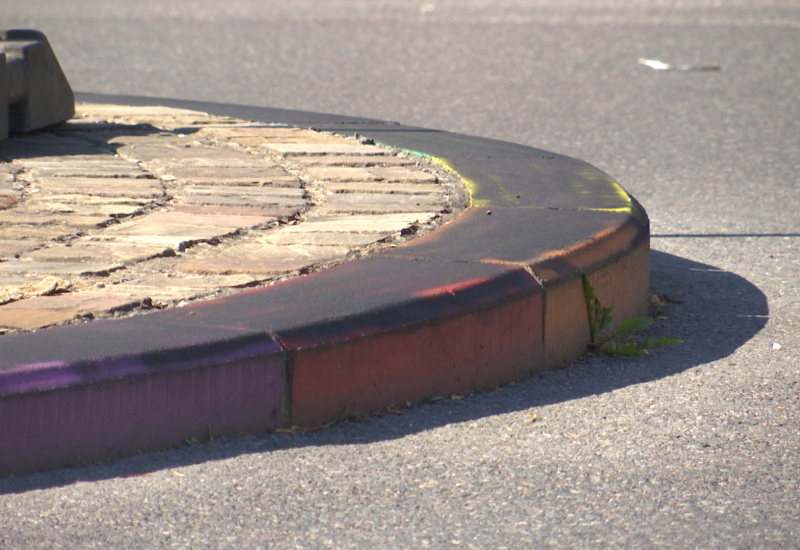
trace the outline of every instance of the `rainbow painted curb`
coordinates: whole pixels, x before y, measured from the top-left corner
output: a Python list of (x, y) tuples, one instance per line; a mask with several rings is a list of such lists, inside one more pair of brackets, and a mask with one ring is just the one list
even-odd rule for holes
[(303, 112), (161, 99), (82, 94), (77, 98), (87, 102), (178, 107), (226, 116), (362, 136), (384, 144), (435, 157), (460, 174), (470, 185), (472, 206), (446, 226), (396, 248), (272, 286), (149, 315), (59, 327), (40, 332), (8, 335), (0, 339), (0, 475), (88, 463), (208, 438), (289, 428), (318, 426), (400, 404), (418, 404), (433, 396), (475, 391), (565, 365), (585, 352), (589, 333), (582, 277), (588, 277), (602, 302), (612, 307), (619, 319), (646, 313), (649, 287), (649, 223), (644, 209), (607, 175), (584, 162), (526, 146), (379, 121)]

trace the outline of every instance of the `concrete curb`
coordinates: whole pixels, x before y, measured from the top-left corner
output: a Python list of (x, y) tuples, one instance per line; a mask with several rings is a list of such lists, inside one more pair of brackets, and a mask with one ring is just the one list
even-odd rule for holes
[(373, 120), (280, 110), (171, 100), (82, 94), (77, 99), (90, 102), (179, 107), (227, 116), (363, 136), (374, 141), (440, 158), (470, 183), (473, 205), (449, 224), (402, 246), (305, 276), (223, 298), (139, 317), (101, 321), (3, 337), (0, 346), (0, 476), (89, 462), (176, 445), (186, 440), (326, 424), (388, 407), (418, 404), (433, 396), (476, 391), (564, 365), (583, 354), (590, 339), (581, 276), (589, 277), (602, 303), (613, 307), (617, 320), (647, 312), (649, 281), (649, 224), (644, 210), (611, 177), (581, 161), (520, 145)]

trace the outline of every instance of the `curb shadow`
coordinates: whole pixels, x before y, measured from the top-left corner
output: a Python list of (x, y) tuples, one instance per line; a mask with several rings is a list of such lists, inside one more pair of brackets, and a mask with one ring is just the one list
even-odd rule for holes
[(403, 416), (381, 415), (363, 422), (345, 422), (317, 432), (304, 432), (223, 439), (208, 443), (120, 459), (109, 463), (0, 479), (0, 494), (16, 493), (89, 481), (135, 476), (163, 469), (175, 468), (249, 454), (310, 446), (363, 444), (399, 438), (441, 426), (573, 400), (675, 375), (697, 366), (727, 357), (758, 333), (768, 323), (769, 311), (766, 296), (754, 285), (740, 276), (711, 266), (657, 251), (651, 251), (651, 290), (674, 301), (665, 309), (667, 319), (657, 321), (647, 334), (681, 338), (685, 342), (678, 346), (660, 349), (654, 357), (632, 358), (602, 357), (585, 357), (565, 369), (539, 374), (498, 391), (482, 393), (463, 400), (446, 399), (405, 411)]

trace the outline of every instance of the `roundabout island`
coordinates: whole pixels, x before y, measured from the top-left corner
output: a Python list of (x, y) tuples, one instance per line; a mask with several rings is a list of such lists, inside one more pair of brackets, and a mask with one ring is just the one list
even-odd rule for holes
[(0, 145), (6, 202), (0, 213), (0, 327), (0, 476), (95, 462), (135, 453), (237, 434), (314, 428), (392, 408), (416, 405), (443, 395), (476, 392), (568, 364), (585, 353), (590, 336), (583, 282), (585, 277), (619, 320), (647, 313), (649, 285), (649, 225), (645, 211), (612, 178), (583, 161), (516, 144), (381, 121), (315, 113), (165, 99), (78, 94), (77, 117), (60, 126), (11, 137)]

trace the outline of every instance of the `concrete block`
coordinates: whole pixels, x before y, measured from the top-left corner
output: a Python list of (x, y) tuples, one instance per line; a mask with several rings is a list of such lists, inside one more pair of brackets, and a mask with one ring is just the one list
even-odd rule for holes
[(66, 121), (74, 115), (74, 94), (44, 34), (34, 30), (0, 30), (0, 139), (4, 139), (12, 132), (29, 132)]

